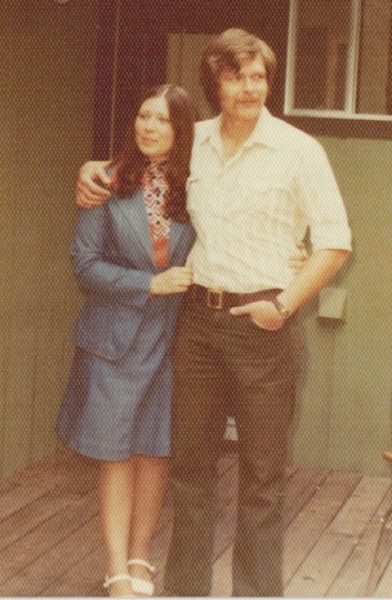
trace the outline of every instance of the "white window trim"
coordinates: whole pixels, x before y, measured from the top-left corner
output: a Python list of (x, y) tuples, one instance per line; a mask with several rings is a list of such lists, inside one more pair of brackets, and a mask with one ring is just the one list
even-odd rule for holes
[(307, 117), (329, 119), (340, 119), (382, 121), (392, 121), (392, 115), (358, 113), (354, 112), (355, 108), (359, 58), (360, 29), (361, 19), (361, 0), (351, 0), (351, 16), (350, 39), (348, 58), (346, 83), (345, 106), (345, 110), (317, 110), (305, 108), (300, 109), (293, 106), (294, 102), (295, 62), (295, 51), (297, 39), (298, 7), (300, 0), (290, 0), (289, 23), (286, 70), (284, 108), (284, 112), (285, 116)]

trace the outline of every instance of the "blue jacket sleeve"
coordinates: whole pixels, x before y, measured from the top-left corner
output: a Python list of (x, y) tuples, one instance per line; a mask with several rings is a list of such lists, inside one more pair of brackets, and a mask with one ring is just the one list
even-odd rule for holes
[(87, 210), (79, 210), (78, 216), (71, 244), (71, 254), (74, 274), (79, 287), (96, 301), (108, 301), (131, 306), (142, 306), (148, 300), (150, 283), (153, 273), (144, 265), (144, 270), (127, 264), (126, 259), (118, 254), (114, 237), (111, 229), (110, 216), (107, 206), (104, 204), (98, 207)]

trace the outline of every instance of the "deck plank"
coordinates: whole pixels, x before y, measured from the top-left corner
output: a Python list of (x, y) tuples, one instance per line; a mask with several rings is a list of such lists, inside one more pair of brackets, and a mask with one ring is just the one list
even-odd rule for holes
[(2, 521), (19, 510), (31, 504), (35, 500), (45, 495), (49, 491), (53, 490), (55, 487), (55, 483), (50, 480), (43, 482), (40, 481), (36, 482), (33, 481), (26, 484), (18, 484), (14, 487), (1, 495), (0, 500), (0, 520)]
[[(378, 509), (363, 534), (355, 545), (348, 559), (327, 592), (327, 595), (333, 597), (356, 597), (373, 596), (380, 578), (391, 556), (392, 543), (384, 550), (382, 563), (376, 573), (372, 567), (381, 530), (384, 515), (391, 506), (392, 496), (392, 489), (390, 485), (388, 491)], [(370, 581), (371, 570), (375, 577), (375, 581)]]
[(364, 525), (368, 523), (375, 513), (386, 494), (390, 485), (390, 480), (380, 477), (373, 477), (363, 476), (351, 497), (344, 505), (331, 525), (330, 532), (343, 536), (344, 535), (357, 537), (364, 531)]
[(375, 597), (389, 598), (391, 597), (392, 583), (392, 562), (389, 548), (388, 557), (388, 561), (387, 566), (379, 583), (374, 594)]
[(331, 472), (317, 490), (310, 500), (287, 529), (285, 541), (284, 572), (285, 585), (289, 589), (290, 583), (299, 568), (310, 552), (316, 545), (320, 537), (335, 517), (341, 506), (350, 495), (357, 485), (360, 479), (360, 475), (352, 474)]
[(0, 525), (0, 551), (18, 540), (62, 510), (66, 510), (69, 505), (79, 501), (84, 494), (95, 488), (95, 478), (86, 473), (85, 464), (79, 463), (79, 471), (83, 471), (83, 479), (80, 475), (78, 483), (78, 471), (76, 467), (73, 458), (68, 454), (60, 460), (53, 461), (39, 467), (26, 471), (24, 475), (24, 480), (18, 481), (21, 476), (17, 476), (11, 489), (4, 493), (0, 499), (4, 509)]
[(303, 467), (297, 470), (287, 477), (285, 496), (284, 517), (285, 525), (286, 529), (297, 516), (304, 507), (311, 499), (317, 491), (325, 482), (329, 474), (328, 470), (322, 471), (313, 468)]
[[(93, 518), (81, 526), (70, 535), (54, 546), (47, 552), (39, 556), (36, 560), (25, 567), (3, 586), (0, 587), (0, 594), (13, 592), (13, 595), (24, 596), (42, 596), (63, 595), (61, 591), (68, 590), (64, 595), (87, 596), (91, 587), (88, 583), (88, 574), (86, 570), (88, 555), (99, 548), (103, 563), (99, 566), (103, 567), (104, 556), (103, 545), (97, 518)], [(69, 576), (73, 567), (82, 566), (83, 575), (76, 581)], [(92, 568), (91, 573), (93, 583), (97, 582), (97, 574), (103, 569)], [(59, 588), (63, 582), (63, 590)]]
[[(336, 517), (324, 532), (320, 529), (317, 543), (303, 562), (285, 590), (289, 596), (313, 597), (325, 596), (329, 588), (341, 569), (368, 524), (381, 503), (389, 484), (387, 479), (363, 477), (359, 482), (354, 492), (337, 512)], [(372, 493), (369, 495), (369, 487), (372, 487)]]
[[(96, 516), (58, 546), (51, 554), (49, 558), (53, 566), (62, 562), (58, 577), (45, 578), (45, 585), (39, 595), (44, 596), (88, 596), (93, 588), (98, 586), (101, 591), (103, 580), (105, 565), (105, 550), (97, 516)], [(45, 577), (45, 565), (42, 560), (40, 566), (42, 574), (41, 579)]]
[(97, 513), (97, 508), (94, 500), (96, 495), (94, 490), (76, 502), (67, 506), (67, 509), (56, 514), (28, 533), (17, 543), (7, 547), (0, 552), (0, 595), (12, 595), (13, 585), (17, 584), (18, 574), (25, 569), (33, 562), (42, 556), (47, 556), (51, 549), (79, 529)]
[(5, 519), (0, 522), (0, 551), (15, 543), (23, 538), (32, 531), (56, 514), (68, 508), (73, 501), (66, 497), (48, 492), (39, 497)]

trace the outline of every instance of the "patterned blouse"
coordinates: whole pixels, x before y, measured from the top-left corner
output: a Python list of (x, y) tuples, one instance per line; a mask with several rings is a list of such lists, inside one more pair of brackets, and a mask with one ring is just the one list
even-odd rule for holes
[(155, 263), (158, 268), (164, 268), (168, 266), (169, 258), (169, 239), (171, 219), (164, 214), (165, 201), (168, 191), (168, 186), (165, 174), (167, 163), (158, 163), (150, 162), (143, 176), (142, 185), (151, 239), (152, 241)]

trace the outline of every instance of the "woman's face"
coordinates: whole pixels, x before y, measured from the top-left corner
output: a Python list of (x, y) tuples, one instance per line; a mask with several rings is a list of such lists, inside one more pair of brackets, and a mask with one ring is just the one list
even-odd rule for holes
[(168, 105), (166, 100), (163, 96), (150, 98), (144, 101), (140, 108), (135, 121), (135, 137), (137, 145), (142, 154), (154, 161), (161, 162), (167, 159), (174, 142), (174, 130), (169, 115)]

